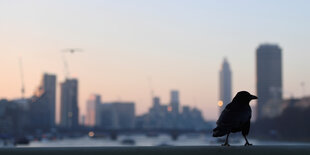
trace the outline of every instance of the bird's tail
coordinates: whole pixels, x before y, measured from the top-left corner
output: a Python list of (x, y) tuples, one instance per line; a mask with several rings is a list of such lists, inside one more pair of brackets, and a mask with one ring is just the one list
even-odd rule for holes
[(229, 132), (223, 128), (222, 128), (218, 126), (219, 127), (214, 128), (213, 131), (213, 137), (220, 137), (225, 135)]

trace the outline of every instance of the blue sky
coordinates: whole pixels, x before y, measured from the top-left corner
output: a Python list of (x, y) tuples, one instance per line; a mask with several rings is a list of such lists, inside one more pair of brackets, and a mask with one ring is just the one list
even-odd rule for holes
[(160, 96), (165, 104), (169, 101), (169, 90), (174, 89), (180, 90), (182, 104), (202, 108), (206, 119), (216, 119), (217, 115), (218, 85), (218, 74), (223, 58), (227, 57), (231, 65), (233, 76), (233, 94), (240, 90), (247, 90), (255, 94), (255, 50), (260, 43), (277, 43), (283, 48), (283, 65), (284, 93), (286, 97), (293, 95), (297, 97), (301, 95), (300, 83), (304, 81), (307, 87), (310, 83), (309, 63), (310, 18), (309, 5), (310, 1), (244, 1), (215, 1), (195, 0), (191, 1), (179, 0), (135, 0), (131, 1), (123, 0), (93, 0), (89, 1), (73, 0), (55, 0), (51, 1), (41, 0), (24, 1), (14, 0), (0, 0), (0, 70), (2, 74), (0, 81), (0, 97), (13, 98), (20, 96), (20, 80), (18, 64), (18, 57), (22, 57), (24, 61), (26, 93), (30, 96), (39, 83), (40, 77), (43, 72), (50, 72), (58, 75), (58, 82), (64, 81), (64, 73), (61, 49), (73, 47), (83, 48), (84, 52), (73, 55), (67, 55), (70, 71), (73, 77), (78, 77), (80, 81), (80, 108), (84, 109), (86, 100), (91, 93), (100, 93), (105, 101), (120, 100), (136, 101), (138, 114), (145, 113), (151, 104), (148, 78), (152, 77), (152, 86), (156, 95)]

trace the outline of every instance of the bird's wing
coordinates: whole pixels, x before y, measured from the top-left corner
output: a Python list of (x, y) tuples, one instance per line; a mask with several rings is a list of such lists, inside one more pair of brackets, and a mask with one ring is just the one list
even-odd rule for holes
[(239, 107), (235, 107), (231, 104), (230, 104), (228, 105), (227, 105), (221, 114), (217, 122), (217, 125), (220, 127), (224, 128), (229, 129), (240, 126), (242, 124), (246, 123), (251, 117), (251, 111), (250, 111), (247, 109), (239, 109)]
[(236, 120), (236, 116), (237, 114), (231, 109), (226, 107), (222, 112), (218, 120), (217, 121), (217, 125), (223, 127), (229, 127), (233, 125)]
[(242, 109), (242, 112), (240, 117), (240, 121), (243, 123), (248, 123), (246, 122), (250, 121), (252, 112), (250, 106), (246, 106), (248, 107), (244, 107), (244, 109)]

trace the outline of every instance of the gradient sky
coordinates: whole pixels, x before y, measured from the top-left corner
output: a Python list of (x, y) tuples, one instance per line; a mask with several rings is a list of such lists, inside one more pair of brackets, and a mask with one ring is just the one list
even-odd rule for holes
[(219, 71), (223, 58), (227, 57), (232, 69), (233, 77), (233, 94), (241, 90), (248, 90), (255, 95), (255, 51), (260, 43), (277, 43), (283, 48), (283, 58), (284, 94), (286, 98), (292, 95), (296, 97), (302, 96), (301, 82), (306, 82), (306, 95), (310, 84), (310, 47), (309, 43), (310, 37), (310, 1), (300, 1), (278, 0), (274, 1), (260, 0), (254, 1), (242, 0), (224, 0), (220, 1), (192, 0), (87, 0), (0, 0), (0, 98), (14, 99), (21, 96), (20, 91), (21, 83), (18, 59), (22, 56), (25, 76), (26, 95), (31, 96), (38, 85), (44, 72), (55, 73), (58, 77), (58, 83), (64, 80), (64, 70), (61, 49), (76, 47), (84, 49), (84, 52), (67, 55), (71, 75), (79, 79), (79, 105), (83, 114), (86, 100), (91, 93), (101, 94), (103, 101), (110, 101), (119, 100), (136, 102), (137, 115), (146, 112), (151, 105), (149, 81), (150, 77), (155, 94), (161, 97), (163, 103), (168, 103), (170, 89), (176, 89), (180, 91), (181, 104), (198, 107), (203, 110), (204, 115), (207, 120), (215, 120), (218, 112), (217, 101), (218, 101)]

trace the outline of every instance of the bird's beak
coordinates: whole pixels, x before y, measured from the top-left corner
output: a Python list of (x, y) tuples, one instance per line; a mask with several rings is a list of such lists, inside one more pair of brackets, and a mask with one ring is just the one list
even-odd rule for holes
[(258, 97), (253, 95), (251, 95), (251, 97), (252, 101), (254, 99), (258, 99)]

